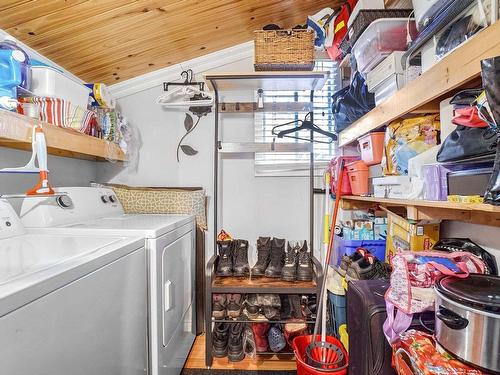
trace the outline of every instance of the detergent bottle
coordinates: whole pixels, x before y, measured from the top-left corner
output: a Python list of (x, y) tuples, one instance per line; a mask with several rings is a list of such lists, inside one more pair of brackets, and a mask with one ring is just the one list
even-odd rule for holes
[(22, 80), (21, 75), (21, 68), (19, 58), (24, 58), (24, 56), (15, 50), (0, 50), (0, 108), (14, 111), (17, 106), (17, 88), (21, 83)]

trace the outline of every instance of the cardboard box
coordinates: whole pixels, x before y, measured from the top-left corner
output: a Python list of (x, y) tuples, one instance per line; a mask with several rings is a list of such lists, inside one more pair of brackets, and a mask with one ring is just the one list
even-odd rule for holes
[(430, 250), (439, 239), (440, 229), (440, 221), (428, 221), (422, 220), (417, 222), (408, 220), (407, 218), (398, 215), (387, 209), (388, 219), (387, 237), (386, 248), (386, 261), (390, 260), (395, 253), (399, 251), (417, 251)]
[(373, 225), (373, 221), (355, 221), (354, 226), (353, 240), (373, 240), (374, 238)]

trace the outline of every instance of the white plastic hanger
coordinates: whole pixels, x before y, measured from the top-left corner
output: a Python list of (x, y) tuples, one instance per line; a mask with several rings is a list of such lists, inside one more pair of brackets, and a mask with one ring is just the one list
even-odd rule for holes
[[(174, 82), (164, 83), (164, 89), (165, 93), (161, 95), (156, 99), (156, 103), (166, 107), (190, 107), (211, 106), (214, 102), (214, 97), (203, 89), (205, 84), (201, 82), (193, 82), (193, 71), (190, 69), (181, 72), (181, 77), (184, 78), (184, 82)], [(178, 86), (173, 89), (169, 90), (169, 86)]]

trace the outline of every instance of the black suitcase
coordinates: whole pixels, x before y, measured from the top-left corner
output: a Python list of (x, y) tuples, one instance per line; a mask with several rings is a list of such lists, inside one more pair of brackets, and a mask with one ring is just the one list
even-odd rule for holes
[[(349, 375), (392, 375), (397, 374), (391, 366), (392, 350), (383, 333), (383, 324), (387, 318), (384, 296), (390, 285), (389, 280), (361, 280), (350, 282), (347, 293), (347, 327), (349, 338)], [(430, 333), (434, 328), (434, 312), (427, 312), (420, 314), (415, 314), (410, 328)]]
[(391, 366), (391, 361), (392, 353), (391, 348), (384, 335), (382, 326), (387, 316), (384, 295), (389, 286), (389, 281), (385, 280), (361, 280), (349, 282), (347, 292), (347, 327), (349, 338), (349, 375), (394, 375), (396, 373)]

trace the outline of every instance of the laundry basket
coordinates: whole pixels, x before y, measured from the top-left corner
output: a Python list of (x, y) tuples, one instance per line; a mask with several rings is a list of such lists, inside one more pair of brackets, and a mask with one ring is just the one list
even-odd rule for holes
[(313, 30), (259, 30), (254, 32), (255, 56), (255, 62), (254, 66), (256, 71), (312, 71), (315, 65), (314, 58), (314, 43), (315, 35)]

